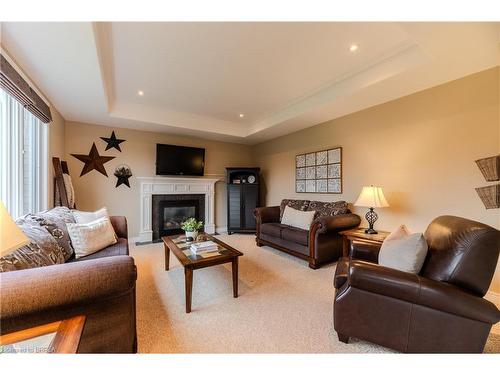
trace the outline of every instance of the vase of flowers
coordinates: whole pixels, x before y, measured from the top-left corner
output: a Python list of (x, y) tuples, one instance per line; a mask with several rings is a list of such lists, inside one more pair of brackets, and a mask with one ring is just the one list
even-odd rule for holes
[(192, 217), (190, 218), (189, 218), (181, 224), (181, 228), (185, 231), (186, 239), (189, 241), (195, 241), (198, 235), (198, 230), (203, 227), (203, 221), (199, 221)]

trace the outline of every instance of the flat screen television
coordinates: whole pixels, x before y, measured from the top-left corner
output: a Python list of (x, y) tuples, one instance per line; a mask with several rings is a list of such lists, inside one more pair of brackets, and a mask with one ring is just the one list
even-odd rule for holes
[(205, 150), (206, 149), (173, 145), (157, 144), (156, 161), (156, 175), (175, 175), (198, 176), (203, 176), (204, 172), (204, 166)]

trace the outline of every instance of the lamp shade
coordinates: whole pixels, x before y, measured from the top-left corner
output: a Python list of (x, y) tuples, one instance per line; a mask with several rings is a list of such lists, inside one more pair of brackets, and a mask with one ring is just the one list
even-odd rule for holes
[(28, 238), (15, 223), (7, 211), (3, 203), (0, 200), (0, 256), (6, 255), (12, 252), (20, 247), (25, 245), (30, 242)]
[(361, 192), (358, 198), (354, 204), (356, 206), (367, 207), (371, 208), (384, 207), (388, 207), (389, 205), (384, 195), (381, 187), (377, 187), (372, 185), (373, 186), (367, 186), (363, 187)]

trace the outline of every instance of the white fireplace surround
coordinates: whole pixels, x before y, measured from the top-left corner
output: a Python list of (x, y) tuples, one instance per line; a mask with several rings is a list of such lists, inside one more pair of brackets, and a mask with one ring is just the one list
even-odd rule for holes
[(155, 177), (136, 177), (140, 184), (140, 205), (141, 207), (139, 241), (146, 242), (152, 241), (153, 232), (152, 229), (152, 195), (159, 194), (165, 195), (172, 194), (205, 194), (205, 214), (204, 227), (206, 232), (211, 234), (215, 233), (215, 183), (220, 180), (216, 178), (194, 177), (166, 177), (159, 176)]

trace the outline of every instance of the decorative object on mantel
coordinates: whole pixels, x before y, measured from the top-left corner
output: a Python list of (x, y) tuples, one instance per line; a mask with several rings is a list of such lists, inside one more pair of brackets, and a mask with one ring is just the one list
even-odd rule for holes
[(129, 178), (133, 175), (132, 174), (130, 167), (127, 165), (120, 165), (116, 167), (114, 174), (117, 178), (116, 187), (120, 186), (121, 184), (125, 184), (126, 186), (130, 188)]
[(493, 185), (481, 187), (475, 189), (480, 198), (485, 206), (486, 209), (491, 209), (500, 208), (500, 184), (495, 184), (497, 185)]
[[(500, 155), (495, 156), (489, 157), (481, 159), (475, 161), (484, 177), (486, 181), (492, 182), (493, 181), (500, 181)], [(485, 206), (486, 209), (491, 209), (500, 208), (500, 184), (490, 185), (491, 186), (480, 187), (475, 189), (480, 198)]]
[(88, 173), (94, 169), (107, 177), (108, 177), (107, 173), (104, 166), (105, 163), (115, 158), (116, 157), (110, 156), (103, 156), (99, 155), (99, 154), (96, 146), (94, 142), (88, 155), (78, 154), (70, 154), (74, 157), (81, 161), (85, 164), (80, 175), (80, 177)]
[(500, 154), (495, 156), (489, 157), (481, 159), (475, 161), (478, 167), (482, 173), (486, 181), (490, 182), (495, 181), (500, 181)]
[(384, 207), (388, 207), (389, 205), (383, 193), (382, 188), (371, 185), (363, 187), (361, 192), (358, 198), (354, 204), (355, 206), (368, 207), (369, 211), (366, 213), (365, 217), (369, 224), (369, 228), (365, 230), (365, 233), (370, 234), (377, 234), (378, 232), (374, 230), (373, 226), (377, 219), (378, 219), (378, 215), (375, 213), (374, 208)]
[(114, 148), (121, 152), (120, 143), (127, 141), (123, 139), (117, 139), (114, 131), (113, 130), (110, 138), (103, 137), (99, 137), (107, 143), (107, 145), (105, 151), (110, 150), (108, 149)]
[(338, 194), (342, 193), (342, 148), (339, 147), (331, 149), (297, 155), (295, 161), (296, 168), (295, 191), (298, 193), (331, 193)]
[(190, 217), (185, 221), (181, 224), (181, 228), (185, 231), (186, 240), (187, 242), (191, 242), (196, 240), (198, 236), (198, 230), (202, 228), (203, 226), (203, 221), (199, 221), (194, 218), (195, 217)]

